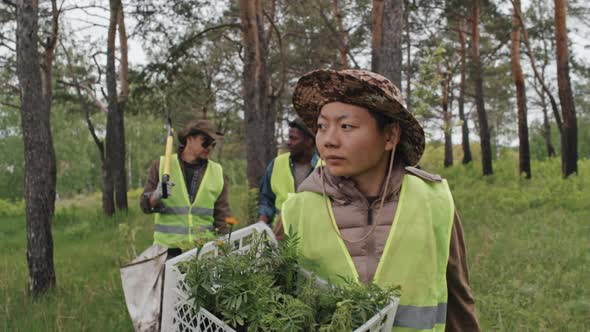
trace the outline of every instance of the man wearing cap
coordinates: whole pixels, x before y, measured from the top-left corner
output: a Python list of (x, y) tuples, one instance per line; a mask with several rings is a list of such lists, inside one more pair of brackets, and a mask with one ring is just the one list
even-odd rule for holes
[(317, 168), (298, 188), (298, 193), (290, 196), (282, 207), (282, 229), (299, 237), (299, 253), (303, 258), (302, 265), (325, 279), (337, 284), (346, 278), (364, 283), (373, 282), (383, 287), (400, 285), (402, 293), (394, 324), (394, 331), (481, 331), (475, 312), (474, 299), (469, 285), (462, 226), (446, 180), (413, 167), (421, 158), (425, 145), (424, 133), (421, 126), (406, 108), (398, 88), (383, 76), (364, 70), (317, 70), (305, 75), (298, 81), (293, 97), (295, 110), (309, 128), (316, 133), (316, 147), (326, 166)]
[(163, 155), (152, 163), (140, 202), (142, 209), (145, 213), (155, 213), (154, 242), (169, 248), (168, 252), (169, 258), (181, 253), (180, 247), (192, 244), (196, 232), (207, 229), (214, 230), (221, 234), (225, 233), (227, 228), (225, 219), (231, 215), (228, 202), (228, 192), (221, 165), (213, 161), (209, 160), (209, 156), (216, 143), (216, 139), (220, 138), (224, 134), (217, 132), (207, 120), (194, 120), (187, 124), (178, 134), (179, 144), (178, 153), (172, 155), (170, 163), (170, 180), (167, 185), (168, 193), (168, 198), (162, 198), (162, 181), (164, 159)]
[(259, 193), (259, 221), (264, 222), (269, 224), (278, 218), (281, 206), (287, 198), (288, 194), (294, 193), (296, 189), (311, 172), (319, 159), (315, 151), (315, 143), (313, 134), (300, 118), (297, 118), (289, 123), (289, 131), (287, 145), (289, 152), (279, 156), (269, 163), (261, 183)]

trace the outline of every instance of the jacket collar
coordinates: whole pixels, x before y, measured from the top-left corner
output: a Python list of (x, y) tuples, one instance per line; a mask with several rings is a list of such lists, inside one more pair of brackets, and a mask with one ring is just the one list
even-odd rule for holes
[[(365, 207), (369, 207), (368, 200), (358, 189), (351, 178), (334, 176), (330, 174), (327, 168), (323, 167), (325, 179), (325, 187), (326, 193), (333, 203), (340, 205), (346, 205), (351, 204)], [(393, 200), (399, 194), (403, 178), (405, 172), (403, 163), (395, 159), (393, 167), (392, 174), (388, 188), (388, 192), (385, 198), (386, 202)], [(307, 191), (322, 194), (322, 182), (320, 174), (320, 169), (316, 168), (311, 174), (298, 188), (298, 192)], [(378, 198), (373, 204), (380, 202)], [(382, 186), (380, 197), (382, 196), (383, 184)]]

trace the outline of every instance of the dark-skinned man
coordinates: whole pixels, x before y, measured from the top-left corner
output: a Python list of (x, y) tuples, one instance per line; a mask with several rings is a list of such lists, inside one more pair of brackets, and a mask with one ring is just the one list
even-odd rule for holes
[(283, 202), (286, 200), (289, 193), (294, 193), (299, 185), (313, 170), (318, 160), (318, 156), (315, 152), (315, 142), (313, 133), (307, 127), (301, 119), (297, 118), (289, 123), (289, 134), (287, 144), (289, 152), (276, 157), (268, 166), (260, 186), (259, 201), (259, 221), (270, 224), (277, 219)]
[(170, 163), (170, 180), (167, 185), (169, 198), (162, 198), (162, 184), (161, 179), (163, 174), (164, 160), (163, 156), (152, 163), (140, 203), (144, 213), (155, 213), (154, 243), (168, 247), (168, 258), (176, 256), (182, 252), (180, 248), (192, 243), (197, 232), (201, 230), (212, 229), (222, 234), (226, 233), (227, 227), (225, 219), (231, 216), (229, 207), (227, 183), (224, 178), (221, 165), (208, 159), (210, 154), (215, 145), (217, 139), (223, 135), (215, 130), (211, 123), (205, 120), (195, 120), (188, 123), (178, 134), (179, 144), (178, 153), (172, 155)]

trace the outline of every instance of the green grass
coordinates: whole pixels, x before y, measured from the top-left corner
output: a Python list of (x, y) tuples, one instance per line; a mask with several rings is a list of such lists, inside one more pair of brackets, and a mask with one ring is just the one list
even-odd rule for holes
[[(140, 191), (135, 190), (129, 194), (130, 213), (116, 215), (111, 219), (105, 218), (100, 211), (100, 194), (75, 197), (58, 203), (52, 229), (54, 245), (54, 260), (57, 283), (57, 288), (40, 301), (33, 301), (28, 295), (28, 274), (26, 256), (26, 227), (22, 203), (17, 204), (18, 208), (4, 201), (0, 202), (12, 215), (0, 214), (0, 316), (0, 331), (133, 331), (124, 301), (119, 270), (120, 263), (129, 261), (134, 248), (138, 253), (152, 244), (153, 216), (143, 214), (138, 208), (138, 198)], [(230, 205), (238, 220), (244, 220), (247, 188), (236, 185), (229, 195)], [(120, 224), (130, 225), (128, 229), (136, 231), (134, 240), (120, 232)]]
[[(561, 180), (559, 159), (532, 163), (533, 179), (529, 181), (519, 178), (515, 156), (506, 153), (506, 158), (494, 164), (495, 175), (483, 179), (478, 165), (458, 166), (438, 170), (450, 183), (464, 226), (471, 282), (475, 295), (480, 320), (484, 331), (590, 331), (590, 207), (590, 160), (579, 162), (580, 175)], [(107, 220), (100, 214), (100, 196), (80, 197), (60, 203), (53, 226), (57, 288), (41, 301), (33, 302), (27, 294), (26, 237), (24, 216), (1, 214), (0, 221), (0, 331), (132, 331), (124, 302), (118, 265), (129, 256), (130, 242), (120, 236), (118, 223), (128, 223), (138, 230), (134, 245), (139, 252), (151, 244), (152, 217), (138, 212), (136, 191), (130, 195), (131, 210), (127, 216), (120, 215)], [(245, 217), (246, 191), (244, 187), (236, 186), (231, 189), (230, 204), (240, 220)], [(424, 159), (435, 168), (439, 157), (432, 150)]]
[(573, 176), (563, 181), (560, 172), (560, 161), (556, 159), (532, 164), (533, 179), (527, 180), (518, 177), (518, 161), (508, 159), (494, 163), (495, 172), (493, 176), (482, 178), (480, 168), (473, 165), (452, 167), (441, 171), (442, 175), (449, 180), (465, 231), (471, 282), (475, 297), (480, 320), (485, 331), (590, 331), (590, 247), (590, 160), (579, 162), (579, 172), (584, 176)]
[(118, 267), (126, 258), (129, 246), (118, 233), (118, 223), (128, 222), (139, 226), (135, 244), (140, 248), (146, 248), (151, 242), (151, 217), (140, 214), (138, 209), (132, 209), (127, 216), (119, 215), (110, 220), (104, 218), (98, 208), (82, 208), (70, 206), (58, 209), (53, 224), (54, 258), (57, 282), (57, 288), (40, 301), (34, 301), (27, 295), (28, 275), (26, 256), (26, 237), (24, 216), (5, 217), (0, 220), (0, 250), (2, 254), (0, 262), (0, 330), (7, 331), (128, 331), (132, 330), (123, 298)]

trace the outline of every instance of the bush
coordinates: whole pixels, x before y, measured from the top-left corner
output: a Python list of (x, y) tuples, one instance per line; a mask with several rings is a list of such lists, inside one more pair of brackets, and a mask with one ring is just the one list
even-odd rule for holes
[(24, 200), (15, 201), (11, 201), (0, 199), (0, 217), (17, 216), (21, 216), (25, 215), (26, 211), (26, 208)]

